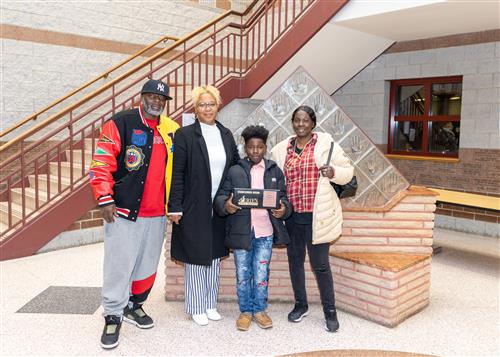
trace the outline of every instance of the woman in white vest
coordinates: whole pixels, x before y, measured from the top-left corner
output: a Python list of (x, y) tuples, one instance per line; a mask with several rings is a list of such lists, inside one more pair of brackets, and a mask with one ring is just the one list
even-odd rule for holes
[(283, 171), (286, 179), (287, 196), (294, 209), (292, 216), (285, 222), (291, 241), (287, 247), (290, 275), (295, 298), (295, 306), (288, 316), (290, 322), (299, 322), (309, 313), (305, 283), (305, 272), (304, 267), (306, 246), (319, 289), (325, 318), (326, 331), (335, 332), (339, 327), (336, 311), (332, 275), (329, 262), (329, 253), (330, 243), (334, 241), (342, 234), (342, 210), (339, 199), (334, 190), (331, 182), (341, 185), (348, 183), (353, 176), (353, 167), (340, 145), (334, 145), (330, 161), (327, 162), (333, 138), (328, 133), (312, 132), (316, 125), (316, 116), (314, 110), (307, 106), (300, 106), (292, 113), (292, 125), (296, 135), (292, 136), (277, 144), (271, 151), (272, 157)]

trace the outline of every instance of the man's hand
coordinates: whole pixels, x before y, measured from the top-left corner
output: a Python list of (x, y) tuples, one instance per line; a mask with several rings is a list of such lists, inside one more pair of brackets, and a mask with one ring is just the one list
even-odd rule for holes
[(103, 218), (107, 223), (112, 223), (115, 221), (115, 217), (119, 217), (118, 216), (115, 204), (111, 204), (100, 208)]
[(232, 203), (233, 194), (231, 192), (231, 194), (227, 200), (225, 202), (224, 207), (227, 213), (228, 212), (229, 214), (233, 214), (242, 208), (238, 206), (237, 206)]
[(168, 219), (170, 223), (174, 223), (178, 225), (179, 224), (182, 217), (182, 215), (174, 214), (170, 215), (168, 215)]
[(280, 199), (280, 207), (277, 209), (273, 209), (271, 210), (272, 214), (275, 218), (281, 218), (285, 215), (286, 209), (286, 208), (282, 201)]

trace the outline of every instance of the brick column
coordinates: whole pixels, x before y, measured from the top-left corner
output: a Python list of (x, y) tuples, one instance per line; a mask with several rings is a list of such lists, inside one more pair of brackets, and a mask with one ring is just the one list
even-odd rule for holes
[(332, 247), (331, 252), (401, 253), (420, 254), (432, 254), (434, 219), (434, 212), (436, 208), (436, 195), (426, 189), (419, 187), (411, 187), (395, 200), (383, 209), (364, 209), (348, 210), (343, 212), (344, 220), (342, 236)]

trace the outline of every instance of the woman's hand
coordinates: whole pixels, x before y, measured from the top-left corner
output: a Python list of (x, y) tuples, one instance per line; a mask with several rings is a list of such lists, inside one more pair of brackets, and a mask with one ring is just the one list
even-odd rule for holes
[(319, 171), (321, 172), (322, 176), (327, 177), (330, 179), (332, 179), (335, 175), (335, 170), (333, 167), (326, 165), (319, 167)]
[(168, 219), (170, 223), (174, 223), (178, 225), (179, 224), (182, 217), (182, 215), (174, 214), (172, 215), (168, 215)]
[(282, 201), (280, 199), (280, 207), (277, 209), (273, 209), (271, 210), (272, 214), (275, 218), (280, 218), (284, 216), (286, 211), (286, 208)]
[(237, 206), (232, 203), (233, 194), (231, 192), (231, 194), (227, 200), (225, 202), (224, 207), (227, 213), (229, 214), (233, 214), (242, 208), (238, 206)]

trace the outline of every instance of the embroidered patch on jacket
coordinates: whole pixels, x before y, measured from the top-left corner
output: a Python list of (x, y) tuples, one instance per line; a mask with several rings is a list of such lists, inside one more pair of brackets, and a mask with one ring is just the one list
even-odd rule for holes
[(109, 143), (114, 144), (114, 141), (109, 138), (105, 135), (102, 135), (99, 140), (98, 142), (103, 143)]
[(103, 149), (99, 147), (97, 147), (95, 151), (95, 155), (112, 156), (112, 155)]
[(137, 171), (143, 165), (145, 156), (140, 148), (136, 147), (135, 145), (131, 145), (126, 147), (125, 156), (125, 163), (127, 170), (132, 171)]
[(92, 168), (108, 166), (108, 164), (104, 162), (97, 160), (92, 160), (90, 166), (91, 170)]
[(147, 134), (145, 131), (138, 129), (134, 129), (132, 133), (131, 140), (132, 144), (136, 145), (137, 146), (142, 146), (146, 145), (147, 141)]

